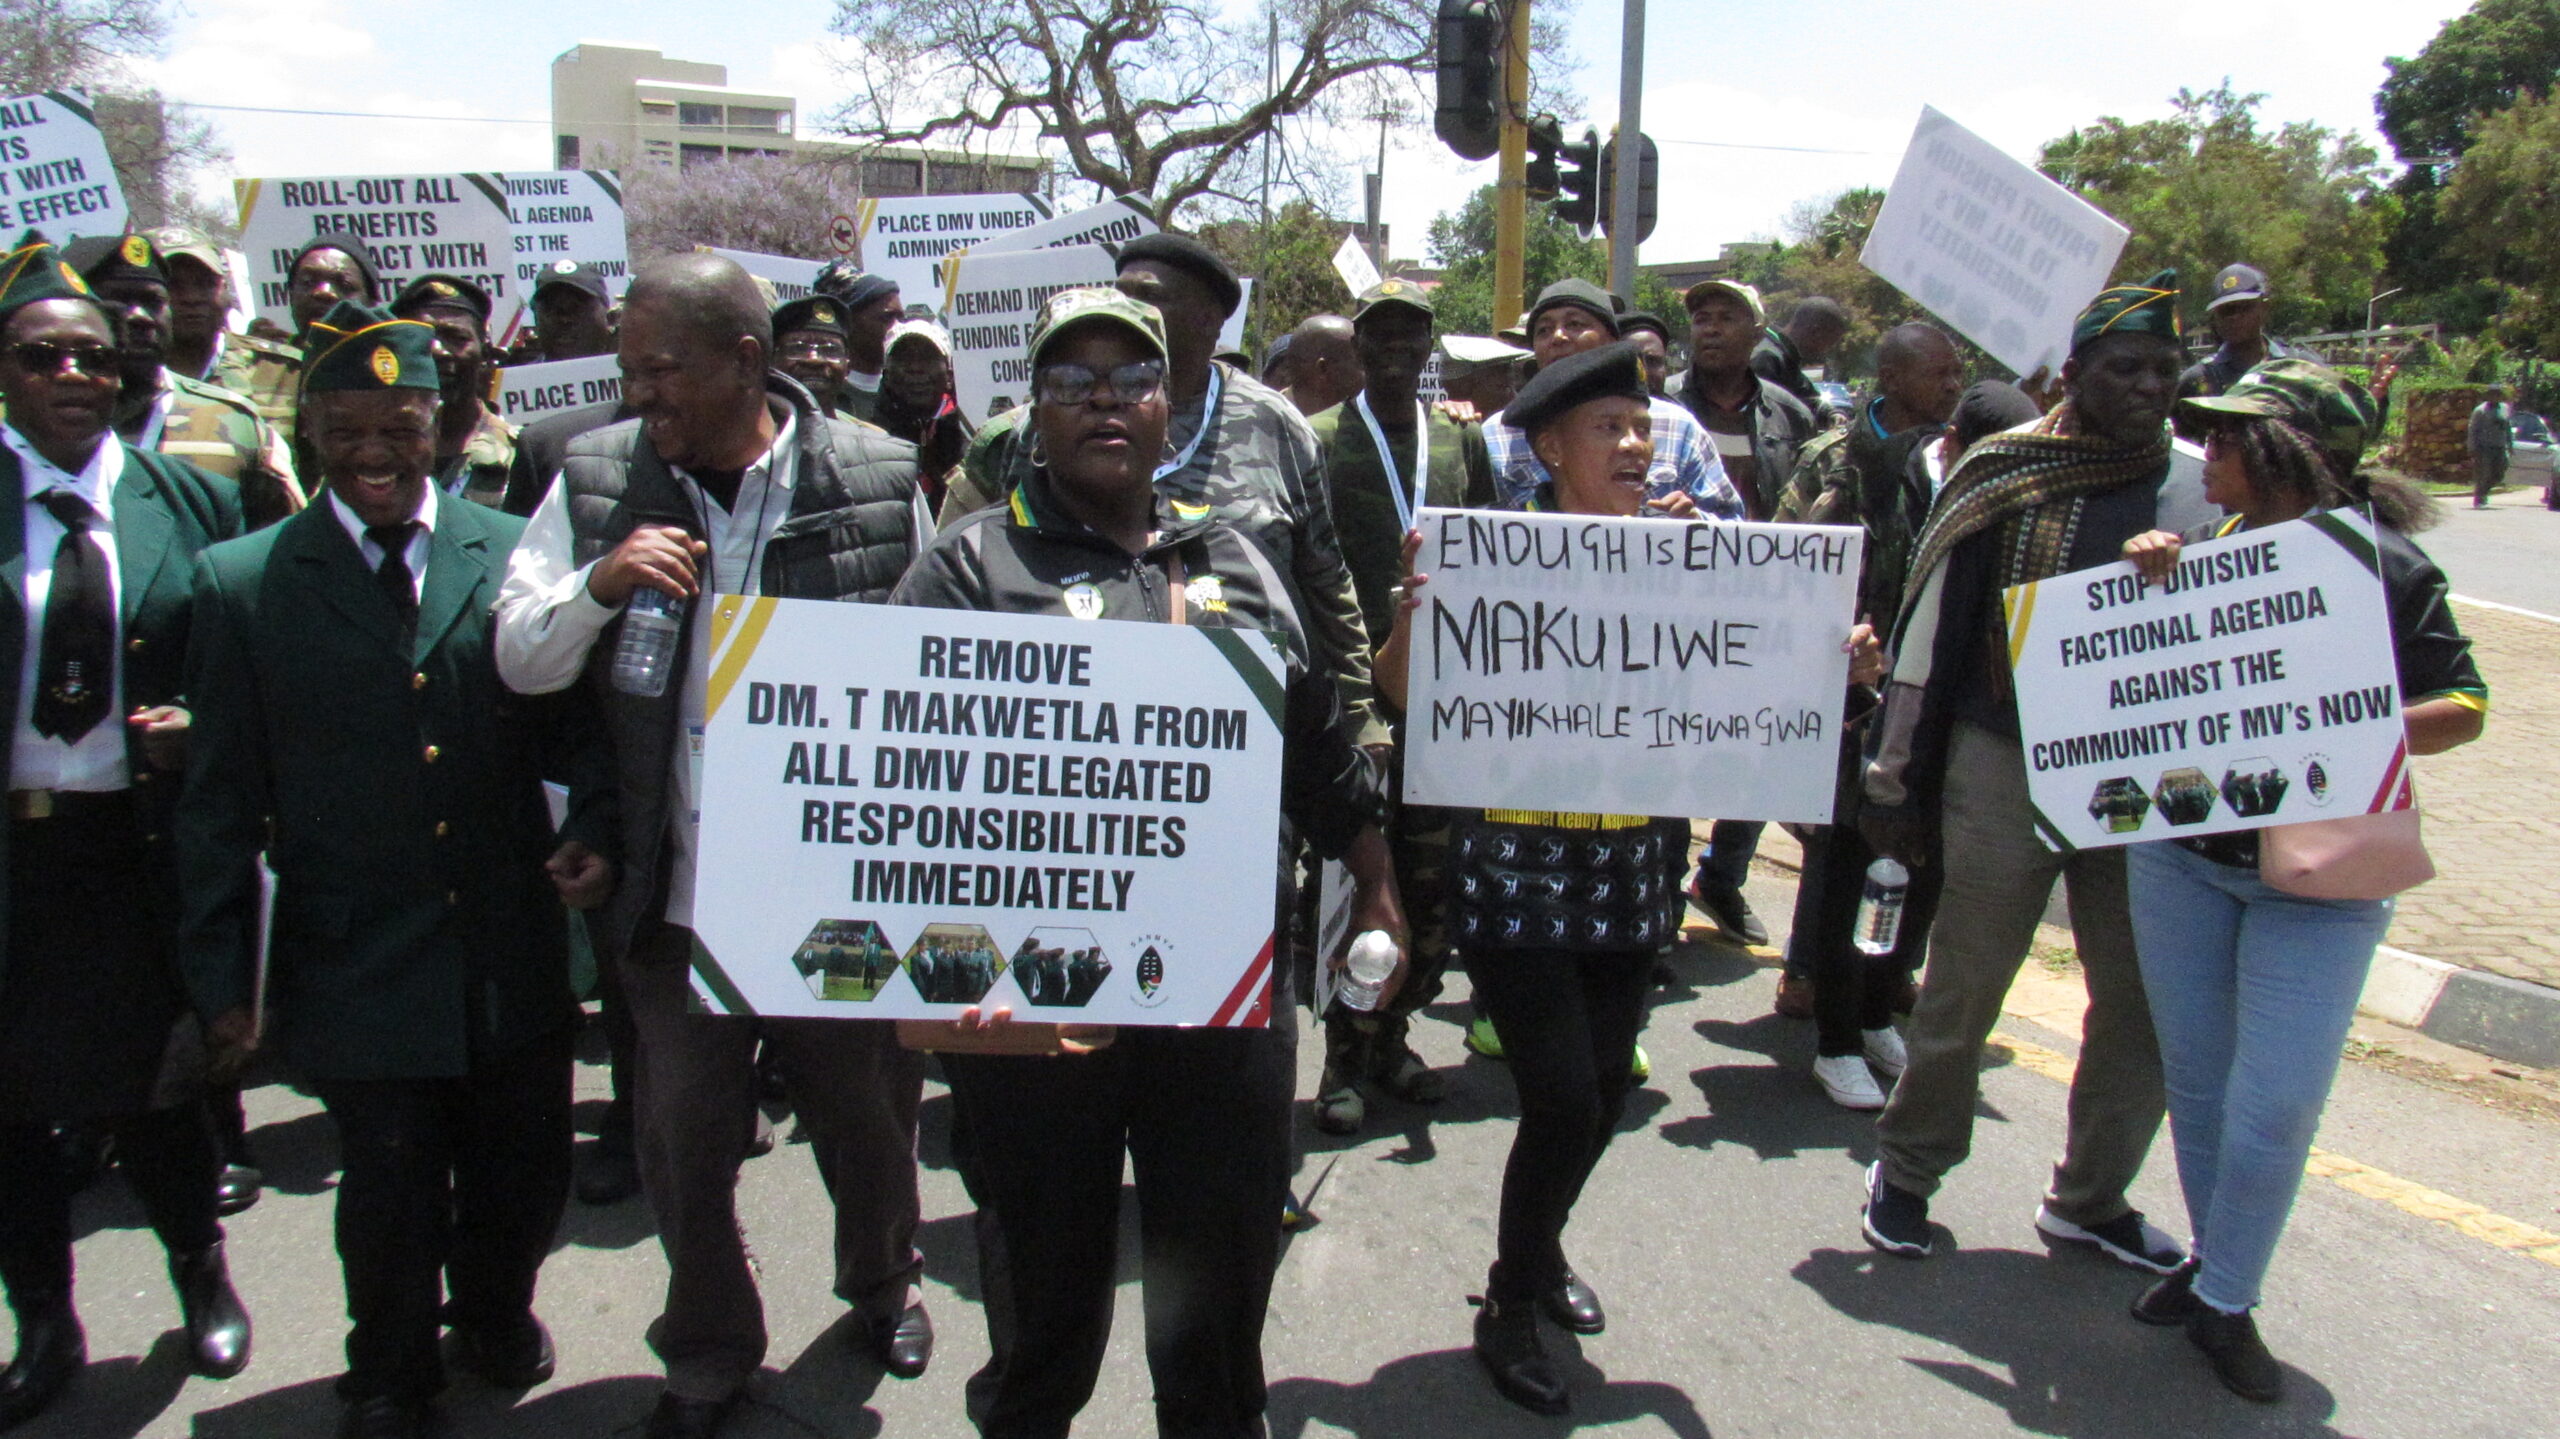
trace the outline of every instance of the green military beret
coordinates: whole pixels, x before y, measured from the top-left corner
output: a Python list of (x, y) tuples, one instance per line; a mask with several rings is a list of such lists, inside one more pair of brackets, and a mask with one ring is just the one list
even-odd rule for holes
[(2268, 418), (2283, 421), (2306, 433), (2345, 468), (2352, 471), (2380, 429), (2378, 407), (2362, 385), (2314, 361), (2296, 357), (2270, 360), (2247, 373), (2221, 396), (2187, 398), (2179, 402), (2189, 414), (2207, 422)]
[(1030, 356), (1035, 366), (1057, 337), (1070, 327), (1087, 322), (1113, 323), (1137, 334), (1160, 359), (1169, 354), (1162, 317), (1156, 308), (1112, 288), (1080, 287), (1059, 291), (1045, 305), (1030, 345)]
[(46, 300), (67, 299), (95, 300), (88, 284), (53, 245), (36, 240), (0, 256), (0, 321), (28, 304)]
[(407, 284), (392, 302), (391, 314), (403, 318), (413, 318), (424, 311), (440, 308), (455, 309), (473, 316), (485, 330), (493, 311), (493, 304), (486, 290), (474, 281), (446, 273), (431, 273), (418, 276)]
[(1500, 416), (1507, 425), (1534, 434), (1580, 405), (1598, 399), (1617, 397), (1643, 401), (1649, 398), (1639, 352), (1631, 342), (1619, 341), (1563, 358), (1543, 368), (1522, 387)]
[(139, 279), (167, 285), (168, 275), (163, 260), (147, 237), (138, 233), (118, 236), (93, 236), (77, 238), (63, 248), (63, 259), (93, 286), (128, 279)]
[(2142, 283), (2112, 286), (2102, 291), (2079, 315), (2073, 329), (2071, 348), (2074, 354), (2096, 339), (2113, 334), (2151, 334), (2177, 342), (2183, 337), (2177, 316), (2178, 282), (2175, 269), (2164, 269)]
[(392, 389), (441, 389), (432, 351), (434, 329), (423, 321), (395, 318), (386, 311), (351, 300), (342, 300), (311, 327), (303, 381), (304, 392), (377, 391)]

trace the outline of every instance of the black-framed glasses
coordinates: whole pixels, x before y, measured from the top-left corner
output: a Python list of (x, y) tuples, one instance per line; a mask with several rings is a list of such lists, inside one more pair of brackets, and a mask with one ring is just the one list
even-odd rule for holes
[(113, 377), (117, 367), (116, 353), (110, 348), (96, 345), (63, 345), (35, 340), (11, 346), (10, 353), (15, 363), (24, 369), (49, 377), (61, 375), (66, 363), (87, 377)]
[(1062, 363), (1041, 367), (1036, 378), (1037, 395), (1043, 402), (1068, 406), (1087, 404), (1098, 388), (1106, 388), (1119, 404), (1142, 404), (1154, 398), (1162, 388), (1166, 366), (1160, 358), (1127, 363), (1102, 373), (1080, 364)]

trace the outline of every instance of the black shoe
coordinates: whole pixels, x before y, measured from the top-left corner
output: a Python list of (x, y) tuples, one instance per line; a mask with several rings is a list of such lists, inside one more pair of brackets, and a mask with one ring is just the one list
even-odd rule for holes
[(740, 1401), (736, 1394), (720, 1400), (689, 1399), (670, 1393), (663, 1393), (648, 1418), (643, 1439), (715, 1439)]
[(924, 1304), (919, 1302), (908, 1306), (894, 1318), (869, 1320), (868, 1333), (871, 1353), (889, 1374), (904, 1379), (918, 1378), (926, 1372), (934, 1345), (935, 1331)]
[(2136, 1321), (2159, 1327), (2176, 1327), (2184, 1325), (2207, 1308), (2192, 1292), (2198, 1262), (2191, 1257), (2168, 1275), (2146, 1288), (2130, 1305), (2130, 1314)]
[(640, 1193), (641, 1183), (635, 1156), (629, 1144), (600, 1139), (587, 1147), (575, 1183), (575, 1192), (580, 1204), (602, 1206), (618, 1203)]
[(457, 1367), (473, 1373), (495, 1388), (520, 1391), (551, 1380), (556, 1370), (556, 1353), (552, 1337), (538, 1319), (528, 1313), (508, 1323), (485, 1325), (455, 1325), (452, 1337), (451, 1361)]
[(1750, 946), (1766, 946), (1770, 941), (1769, 933), (1739, 890), (1709, 884), (1702, 876), (1693, 878), (1687, 896), (1717, 927), (1726, 937)]
[(1912, 1259), (1925, 1258), (1932, 1252), (1933, 1240), (1928, 1222), (1928, 1201), (1922, 1196), (1896, 1186), (1885, 1177), (1880, 1162), (1871, 1164), (1867, 1178), (1867, 1197), (1862, 1216), (1862, 1233), (1869, 1244), (1881, 1252)]
[(252, 1341), (251, 1320), (230, 1281), (222, 1241), (192, 1253), (170, 1255), (169, 1265), (188, 1339), (190, 1368), (194, 1374), (214, 1379), (228, 1379), (241, 1373), (250, 1361)]
[(1562, 1328), (1580, 1335), (1598, 1335), (1606, 1330), (1606, 1316), (1596, 1292), (1577, 1275), (1568, 1270), (1561, 1284), (1540, 1296), (1539, 1307)]
[(227, 1162), (219, 1173), (216, 1186), (216, 1206), (218, 1215), (226, 1217), (238, 1214), (255, 1205), (262, 1195), (263, 1173), (257, 1167)]
[(433, 1413), (423, 1402), (409, 1402), (386, 1396), (350, 1401), (343, 1407), (337, 1431), (338, 1439), (429, 1439), (433, 1432)]
[(85, 1336), (67, 1293), (57, 1298), (13, 1304), (17, 1319), (17, 1355), (0, 1373), (0, 1429), (9, 1428), (36, 1416), (52, 1403), (86, 1364)]
[(1498, 1301), (1488, 1296), (1471, 1300), (1481, 1306), (1474, 1320), (1474, 1352), (1489, 1374), (1498, 1393), (1518, 1406), (1540, 1415), (1561, 1415), (1570, 1411), (1570, 1393), (1548, 1359), (1536, 1326), (1536, 1311), (1532, 1305), (1519, 1301)]
[(2047, 1205), (2040, 1205), (2034, 1222), (2039, 1232), (2053, 1240), (2092, 1247), (2116, 1263), (2157, 1275), (2170, 1275), (2189, 1258), (2185, 1251), (2175, 1240), (2152, 1225), (2135, 1209), (2101, 1225), (2083, 1226), (2062, 1218)]
[(2250, 1311), (2228, 1314), (2199, 1303), (2201, 1312), (2187, 1322), (2187, 1337), (2206, 1355), (2222, 1384), (2240, 1397), (2260, 1404), (2274, 1404), (2282, 1398), (2283, 1378), (2281, 1366), (2261, 1340)]

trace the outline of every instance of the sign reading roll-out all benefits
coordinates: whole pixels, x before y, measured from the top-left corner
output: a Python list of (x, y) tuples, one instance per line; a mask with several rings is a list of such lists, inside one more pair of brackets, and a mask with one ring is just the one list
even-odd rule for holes
[(28, 229), (38, 230), (57, 244), (81, 236), (122, 234), (127, 225), (127, 206), (87, 97), (78, 91), (54, 91), (0, 100), (0, 243), (11, 243)]
[(501, 177), (493, 173), (241, 180), (235, 182), (240, 212), (241, 247), (247, 256), (257, 314), (292, 329), (287, 283), (293, 258), (317, 233), (339, 232), (363, 241), (374, 255), (385, 305), (413, 277), (442, 272), (474, 281), (488, 291), (499, 317), (512, 313), (519, 293), (514, 276), (514, 226)]
[(1263, 635), (1213, 628), (716, 596), (711, 617), (694, 924), (709, 958), (696, 960), (696, 989), (722, 1012), (866, 1019), (952, 1017), (969, 1005), (1010, 1006), (1021, 1019), (1148, 1025), (1258, 1026), (1268, 1022), (1283, 695), (1278, 656)]
[(1404, 797), (1415, 803), (1469, 807), (1829, 822), (1863, 533), (1853, 528), (1424, 509), (1418, 570), (1429, 576), (1412, 634)]
[(2174, 575), (2155, 585), (2121, 563), (2060, 576), (2006, 592), (2013, 666), (2032, 802), (2047, 842), (2065, 850), (2195, 836), (2404, 806), (2405, 739), (2389, 619), (2370, 523), (2357, 514), (2336, 511), (2184, 547)]

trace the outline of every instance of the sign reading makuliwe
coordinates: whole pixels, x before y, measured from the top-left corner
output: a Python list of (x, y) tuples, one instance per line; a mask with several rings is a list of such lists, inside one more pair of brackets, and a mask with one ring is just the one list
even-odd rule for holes
[(502, 416), (517, 426), (553, 413), (609, 402), (620, 402), (621, 378), (618, 358), (612, 353), (569, 360), (503, 367), (499, 375), (499, 399)]
[(335, 231), (363, 241), (374, 255), (380, 286), (378, 300), (387, 306), (408, 281), (422, 274), (443, 273), (471, 280), (490, 293), (496, 317), (511, 314), (519, 298), (514, 272), (514, 226), (501, 176), (487, 173), (236, 180), (242, 250), (247, 254), (256, 313), (290, 330), (293, 326), (286, 284), (295, 254), (316, 234)]
[(1060, 290), (1082, 286), (1112, 286), (1118, 267), (1110, 248), (1094, 245), (998, 252), (969, 251), (953, 258), (941, 319), (952, 340), (956, 401), (961, 411), (979, 423), (1031, 399), (1030, 343), (1046, 301)]
[(87, 95), (79, 91), (54, 91), (0, 99), (0, 243), (12, 243), (27, 230), (36, 230), (57, 244), (82, 236), (122, 234), (128, 225), (128, 209)]
[(953, 1017), (969, 1005), (1010, 1006), (1021, 1019), (1140, 1025), (1263, 1026), (1270, 1008), (1283, 685), (1280, 657), (1263, 634), (1203, 627), (717, 596), (700, 658), (706, 703), (694, 924), (701, 943), (694, 983), (719, 1012), (866, 1019)]
[(1851, 528), (1425, 508), (1417, 570), (1429, 577), (1412, 625), (1404, 798), (1417, 804), (1509, 809), (1829, 822), (1863, 534)]
[(1047, 204), (1034, 195), (997, 193), (896, 197), (867, 197), (857, 202), (853, 212), (854, 257), (864, 270), (896, 282), (904, 302), (930, 304), (944, 289), (943, 259), (958, 250), (1013, 248), (1010, 237), (1039, 225), (1051, 217)]
[(532, 322), (531, 300), (543, 272), (561, 265), (593, 264), (611, 295), (617, 299), (628, 289), (630, 269), (621, 184), (614, 171), (575, 171), (509, 172), (500, 177), (510, 208), (513, 225), (513, 269), (519, 297), (513, 308), (500, 307), (493, 320), (492, 332), (504, 346)]
[(2185, 546), (2170, 578), (2154, 584), (2121, 562), (2008, 589), (2006, 603), (2018, 713), (2038, 827), (2049, 845), (2066, 850), (2202, 835), (2406, 807), (2406, 741), (2388, 611), (2371, 523), (2360, 514), (2339, 510)]

